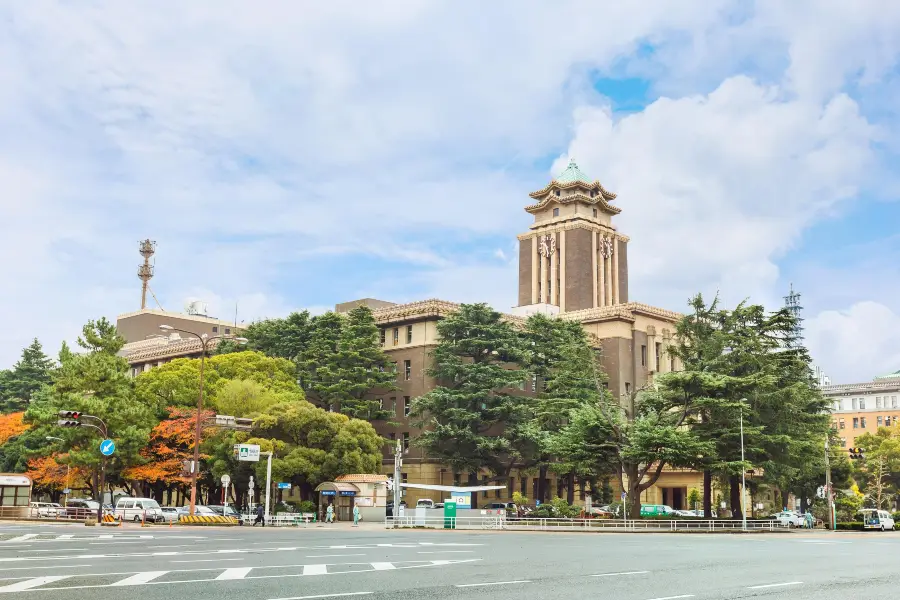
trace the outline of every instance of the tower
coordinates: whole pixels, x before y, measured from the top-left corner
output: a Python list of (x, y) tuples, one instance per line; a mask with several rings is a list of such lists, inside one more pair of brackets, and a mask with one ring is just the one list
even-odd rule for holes
[(795, 326), (791, 336), (787, 341), (787, 346), (794, 348), (798, 347), (802, 345), (802, 332), (803, 332), (801, 312), (803, 308), (800, 304), (800, 294), (794, 291), (791, 283), (789, 295), (784, 297), (785, 303), (785, 307), (792, 315), (795, 319)]
[(139, 251), (144, 260), (143, 264), (139, 265), (138, 272), (138, 276), (142, 283), (141, 309), (146, 309), (146, 298), (149, 285), (149, 281), (153, 276), (154, 272), (154, 268), (150, 263), (150, 258), (155, 252), (156, 242), (148, 239), (139, 242)]
[(529, 195), (536, 202), (524, 209), (535, 217), (527, 232), (518, 236), (520, 242), (519, 263), (519, 306), (550, 305), (563, 312), (628, 303), (627, 237), (619, 234), (611, 219), (622, 211), (609, 203), (617, 197), (596, 181), (591, 181), (572, 159), (565, 170), (544, 188)]

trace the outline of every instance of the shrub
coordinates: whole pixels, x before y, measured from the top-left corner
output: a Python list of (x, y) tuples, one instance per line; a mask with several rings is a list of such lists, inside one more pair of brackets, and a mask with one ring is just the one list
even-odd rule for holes
[(298, 512), (305, 513), (316, 513), (316, 504), (309, 500), (303, 500), (298, 503)]
[(863, 530), (865, 525), (861, 522), (836, 522), (836, 530)]
[(893, 512), (892, 515), (891, 515), (895, 522), (896, 522), (900, 523), (900, 511), (896, 512)]

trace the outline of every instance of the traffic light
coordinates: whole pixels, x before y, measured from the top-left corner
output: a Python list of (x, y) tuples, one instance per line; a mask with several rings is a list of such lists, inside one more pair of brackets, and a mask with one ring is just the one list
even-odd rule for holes
[(67, 411), (63, 410), (58, 412), (58, 416), (61, 417), (57, 422), (58, 426), (65, 427), (79, 427), (83, 424), (77, 420), (81, 417), (81, 413), (77, 411)]
[(851, 459), (864, 459), (865, 457), (863, 449), (858, 447), (850, 447), (849, 450), (849, 454)]

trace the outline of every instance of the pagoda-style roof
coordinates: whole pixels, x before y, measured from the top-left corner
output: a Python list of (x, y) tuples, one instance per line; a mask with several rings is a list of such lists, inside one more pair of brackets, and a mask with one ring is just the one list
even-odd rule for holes
[[(608, 203), (616, 198), (616, 194), (605, 189), (597, 180), (591, 181), (589, 177), (579, 168), (574, 159), (570, 159), (568, 166), (543, 189), (530, 193), (530, 197), (538, 201), (538, 203), (526, 207), (526, 211), (532, 213), (540, 210), (553, 201), (563, 204), (580, 201), (589, 204), (598, 204), (606, 213), (617, 214), (621, 212), (620, 208), (611, 205)], [(556, 195), (557, 191), (571, 192), (563, 196)]]

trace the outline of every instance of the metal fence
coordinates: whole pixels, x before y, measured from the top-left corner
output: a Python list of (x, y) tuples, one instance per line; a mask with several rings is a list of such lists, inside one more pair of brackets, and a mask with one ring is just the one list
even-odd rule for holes
[[(541, 518), (528, 518), (508, 519), (498, 516), (466, 517), (418, 517), (414, 515), (398, 517), (386, 517), (385, 527), (448, 529), (485, 529), (523, 531), (714, 531), (743, 531), (742, 521), (730, 520), (665, 520), (657, 519), (635, 520)], [(761, 531), (786, 530), (786, 526), (775, 520), (747, 520), (747, 530)]]

